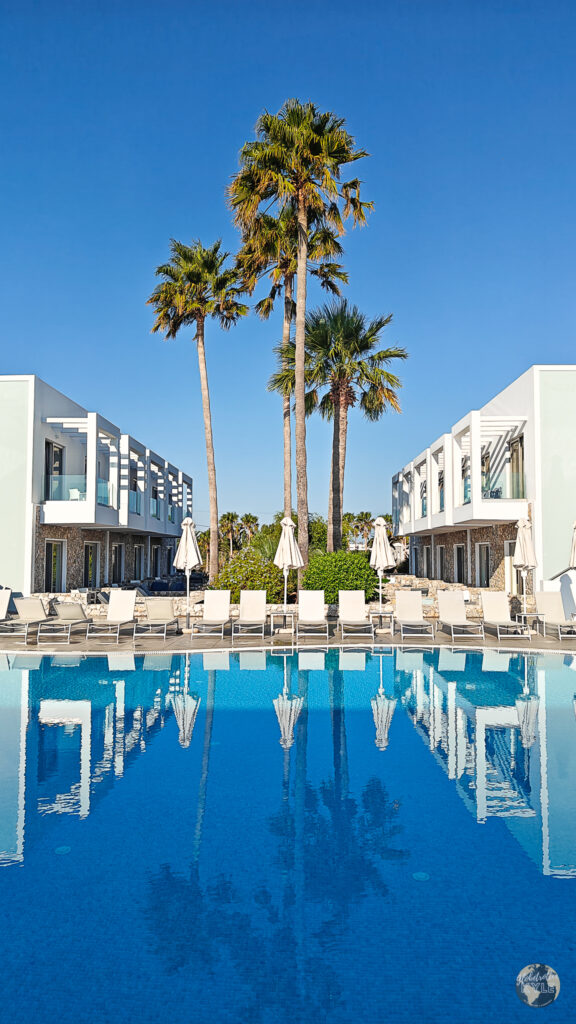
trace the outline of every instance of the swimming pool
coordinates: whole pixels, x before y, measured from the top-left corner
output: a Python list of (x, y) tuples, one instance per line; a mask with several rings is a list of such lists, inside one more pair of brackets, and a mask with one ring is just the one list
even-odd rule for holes
[(177, 656), (37, 657), (28, 653), (5, 658), (0, 667), (0, 894), (3, 1021), (119, 1022), (258, 1022), (522, 1021), (532, 1013), (516, 996), (515, 977), (526, 964), (546, 962), (561, 976), (561, 996), (543, 1013), (560, 1022), (573, 1019), (576, 990), (576, 716), (576, 660), (571, 656), (487, 652), (388, 650), (373, 651), (221, 652)]

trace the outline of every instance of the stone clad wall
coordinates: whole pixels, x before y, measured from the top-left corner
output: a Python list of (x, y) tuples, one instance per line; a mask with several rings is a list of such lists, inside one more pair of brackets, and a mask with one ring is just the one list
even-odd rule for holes
[[(476, 544), (487, 543), (490, 547), (490, 589), (505, 590), (505, 552), (504, 545), (506, 541), (514, 540), (516, 536), (516, 523), (506, 523), (470, 528), (470, 559), (471, 565), (467, 568), (473, 587), (476, 580)], [(439, 545), (445, 545), (446, 581), (453, 581), (455, 569), (454, 560), (454, 546), (460, 544), (465, 545), (466, 561), (468, 557), (468, 538), (466, 529), (456, 529), (450, 532), (434, 535), (434, 555), (433, 574), (436, 574), (436, 550)], [(420, 550), (427, 545), (431, 546), (431, 534), (411, 538), (411, 545)], [(532, 594), (532, 579), (528, 576), (527, 585), (527, 593)], [(419, 568), (423, 571), (423, 554), (419, 554)]]
[[(77, 526), (48, 525), (40, 523), (40, 507), (36, 512), (36, 524), (34, 538), (34, 593), (43, 593), (45, 584), (45, 545), (47, 540), (66, 541), (66, 585), (68, 591), (84, 586), (84, 543), (100, 543), (100, 585), (104, 586), (106, 551), (106, 529), (83, 529)], [(109, 570), (111, 579), (112, 559), (112, 543), (124, 543), (124, 575), (127, 580), (134, 579), (134, 547), (138, 544), (143, 545), (146, 559), (147, 537), (130, 532), (110, 531)], [(161, 544), (163, 550), (160, 557), (162, 575), (168, 571), (167, 549), (171, 547), (175, 552), (178, 539), (155, 537), (151, 539), (152, 544)]]

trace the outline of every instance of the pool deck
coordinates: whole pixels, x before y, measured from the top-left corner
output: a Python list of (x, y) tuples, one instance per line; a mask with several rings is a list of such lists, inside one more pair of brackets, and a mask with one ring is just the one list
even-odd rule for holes
[[(193, 640), (187, 632), (169, 635), (166, 641), (156, 636), (133, 639), (132, 632), (126, 632), (117, 644), (115, 640), (87, 638), (80, 635), (72, 638), (70, 644), (46, 638), (38, 645), (35, 636), (25, 645), (21, 637), (0, 636), (0, 653), (7, 654), (20, 653), (25, 650), (31, 653), (48, 655), (66, 653), (101, 655), (116, 651), (130, 652), (135, 654), (190, 653), (212, 650), (226, 650), (296, 648), (296, 641), (290, 630), (276, 630), (271, 637), (268, 629), (263, 643), (260, 635), (245, 635), (232, 641), (229, 630), (225, 637), (194, 634)], [(537, 653), (549, 653), (576, 654), (576, 637), (559, 642), (557, 638), (533, 633), (531, 643), (527, 644), (524, 639), (498, 641), (497, 636), (487, 633), (484, 641), (477, 637), (455, 642), (444, 632), (437, 632), (433, 640), (416, 637), (402, 641), (398, 632), (391, 636), (389, 629), (377, 630), (373, 645), (368, 638), (348, 637), (343, 641), (333, 624), (328, 642), (320, 636), (300, 637), (298, 648), (343, 648), (392, 647), (426, 649), (445, 647), (461, 650), (482, 648)]]

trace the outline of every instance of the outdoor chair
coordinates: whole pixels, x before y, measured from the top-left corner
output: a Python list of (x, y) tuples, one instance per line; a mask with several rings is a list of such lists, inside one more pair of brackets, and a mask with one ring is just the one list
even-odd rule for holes
[(369, 635), (374, 642), (374, 615), (369, 613), (364, 590), (340, 590), (338, 597), (338, 625), (341, 631), (342, 639), (345, 640), (346, 632), (350, 636), (364, 636)]
[(202, 619), (192, 619), (191, 626), (191, 636), (193, 637), (195, 631), (208, 633), (220, 631), (222, 640), (224, 639), (224, 629), (230, 622), (230, 590), (205, 591)]
[(136, 597), (136, 590), (127, 590), (117, 589), (111, 591), (107, 611), (107, 615), (104, 621), (89, 620), (87, 637), (116, 639), (116, 643), (119, 644), (121, 628), (133, 627), (135, 622), (134, 614)]
[(245, 631), (249, 633), (260, 632), (263, 641), (265, 632), (266, 618), (266, 591), (262, 590), (240, 591), (240, 605), (238, 618), (232, 621), (232, 642), (237, 634), (239, 636)]
[(508, 639), (527, 639), (531, 642), (531, 633), (527, 624), (511, 619), (508, 596), (503, 592), (491, 592), (487, 591), (481, 595), (484, 626), (488, 626), (495, 630), (499, 642), (504, 637)]
[(438, 606), (438, 616), (437, 629), (444, 629), (451, 633), (452, 643), (457, 639), (480, 637), (484, 640), (484, 625), (482, 621), (468, 620), (466, 613), (466, 608), (462, 591), (452, 590), (441, 590), (437, 592)]
[(537, 591), (535, 595), (536, 607), (538, 618), (542, 625), (542, 632), (545, 637), (549, 629), (558, 636), (559, 641), (564, 637), (576, 637), (576, 621), (566, 618), (562, 596), (560, 591)]
[(298, 601), (296, 627), (296, 642), (298, 643), (300, 634), (311, 636), (321, 636), (329, 639), (329, 626), (325, 608), (325, 595), (324, 590), (299, 590), (298, 595)]
[(0, 624), (9, 620), (9, 613), (8, 611), (12, 592), (11, 588), (4, 588), (0, 590)]
[(38, 629), (40, 623), (48, 619), (43, 604), (39, 597), (30, 597), (26, 598), (15, 598), (14, 602), (18, 613), (17, 617), (0, 622), (0, 633), (12, 636), (23, 636), (25, 645), (28, 643), (28, 637), (30, 632)]
[(165, 597), (158, 597), (154, 598), (146, 597), (145, 602), (146, 615), (145, 619), (134, 622), (133, 637), (135, 641), (138, 636), (162, 636), (166, 642), (168, 627), (175, 627), (175, 634), (179, 633), (179, 623), (175, 615), (173, 598)]
[(422, 600), (422, 592), (415, 591), (396, 591), (394, 624), (390, 627), (393, 634), (397, 624), (400, 629), (402, 643), (406, 637), (434, 637), (434, 627), (432, 621), (424, 619)]
[(83, 634), (86, 638), (90, 621), (82, 605), (76, 602), (57, 602), (54, 607), (56, 615), (47, 618), (38, 625), (38, 644), (43, 637), (61, 638), (70, 644), (73, 629)]

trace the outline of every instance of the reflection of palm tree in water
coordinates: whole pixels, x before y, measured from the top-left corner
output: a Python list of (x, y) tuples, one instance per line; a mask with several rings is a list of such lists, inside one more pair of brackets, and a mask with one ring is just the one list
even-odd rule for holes
[[(168, 970), (175, 973), (189, 963), (229, 967), (245, 995), (241, 1018), (258, 1023), (271, 1011), (275, 1021), (307, 1024), (316, 1017), (321, 1020), (343, 1002), (338, 972), (322, 952), (337, 934), (343, 934), (352, 904), (361, 900), (370, 889), (382, 896), (388, 890), (378, 870), (377, 859), (404, 857), (404, 852), (389, 849), (390, 839), (401, 830), (394, 822), (399, 806), (389, 801), (379, 779), (370, 779), (361, 796), (361, 810), (349, 794), (347, 746), (342, 672), (330, 674), (331, 710), (333, 745), (333, 779), (315, 789), (307, 782), (308, 672), (299, 672), (299, 692), (305, 702), (297, 725), (293, 797), (290, 801), (290, 751), (285, 752), (281, 810), (270, 822), (271, 832), (279, 838), (277, 864), (281, 871), (282, 886), (279, 902), (268, 887), (257, 888), (249, 913), (238, 908), (247, 895), (236, 891), (230, 880), (221, 878), (202, 886), (198, 871), (207, 788), (214, 708), (215, 673), (210, 673), (204, 732), (204, 745), (192, 863), (189, 877), (177, 874), (167, 865), (151, 879), (148, 917), (156, 939), (156, 952), (166, 960)], [(313, 911), (314, 927), (308, 928), (307, 913), (325, 903), (330, 914), (318, 922), (318, 910)], [(200, 988), (204, 982), (200, 971), (196, 979)]]

